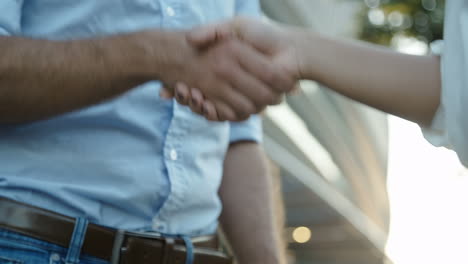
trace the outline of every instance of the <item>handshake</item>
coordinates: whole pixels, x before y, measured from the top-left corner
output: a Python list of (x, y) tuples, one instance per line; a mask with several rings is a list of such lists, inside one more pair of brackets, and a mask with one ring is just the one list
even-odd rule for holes
[[(241, 121), (246, 119), (251, 115), (261, 112), (266, 106), (280, 103), (284, 94), (294, 90), (298, 81), (301, 77), (301, 64), (293, 31), (288, 31), (280, 26), (268, 25), (262, 22), (245, 18), (237, 18), (220, 24), (200, 27), (184, 33), (187, 45), (193, 50), (183, 56), (176, 54), (183, 59), (183, 67), (176, 67), (177, 71), (167, 80), (162, 79), (164, 86), (161, 92), (161, 96), (168, 99), (175, 98), (180, 104), (189, 106), (193, 112), (200, 114), (212, 121)], [(173, 51), (184, 54), (183, 49)]]

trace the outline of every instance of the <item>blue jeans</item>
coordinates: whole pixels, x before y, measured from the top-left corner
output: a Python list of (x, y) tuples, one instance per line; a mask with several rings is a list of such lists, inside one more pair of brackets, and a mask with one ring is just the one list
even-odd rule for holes
[(104, 264), (108, 263), (107, 261), (83, 254), (80, 253), (83, 240), (87, 224), (85, 220), (80, 223), (78, 220), (68, 249), (60, 246), (36, 239), (0, 228), (0, 264)]

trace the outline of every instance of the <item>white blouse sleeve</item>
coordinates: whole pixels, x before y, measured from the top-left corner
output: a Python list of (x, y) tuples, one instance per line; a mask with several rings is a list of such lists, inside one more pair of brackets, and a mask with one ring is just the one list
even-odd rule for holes
[[(437, 146), (443, 146), (452, 149), (456, 151), (462, 163), (468, 168), (468, 1), (460, 0), (447, 1), (446, 11), (444, 41), (441, 50), (442, 89), (441, 98), (441, 103), (430, 128), (423, 128), (423, 133), (428, 141)], [(432, 50), (438, 53), (439, 45), (435, 45)]]

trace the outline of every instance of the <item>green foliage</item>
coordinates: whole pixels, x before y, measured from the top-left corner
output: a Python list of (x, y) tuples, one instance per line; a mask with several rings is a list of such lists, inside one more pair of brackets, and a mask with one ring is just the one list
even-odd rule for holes
[(363, 10), (360, 15), (360, 19), (362, 23), (362, 30), (360, 36), (363, 40), (385, 45), (389, 45), (394, 35), (401, 34), (408, 36), (415, 37), (428, 43), (438, 39), (442, 39), (443, 33), (443, 21), (445, 5), (445, 0), (363, 0)]

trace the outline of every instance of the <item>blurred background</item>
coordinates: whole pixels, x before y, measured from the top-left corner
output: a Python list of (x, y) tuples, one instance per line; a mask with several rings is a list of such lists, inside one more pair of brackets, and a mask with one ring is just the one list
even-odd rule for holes
[[(268, 109), (264, 122), (265, 134), (265, 147), (270, 157), (282, 196), (277, 203), (284, 203), (285, 228), (284, 235), (289, 250), (288, 257), (290, 263), (351, 264), (393, 263), (397, 264), (468, 263), (468, 255), (465, 247), (468, 243), (468, 214), (465, 208), (468, 201), (468, 171), (462, 166), (453, 152), (445, 149), (432, 147), (424, 139), (418, 126), (395, 117), (389, 116), (346, 99), (313, 82), (308, 81), (301, 84), (302, 90), (299, 95), (289, 97), (284, 104)], [(308, 27), (312, 30), (339, 37), (360, 39), (388, 46), (401, 52), (413, 54), (427, 54), (430, 50), (430, 43), (443, 37), (444, 0), (262, 0), (264, 13), (271, 19), (285, 23)]]

